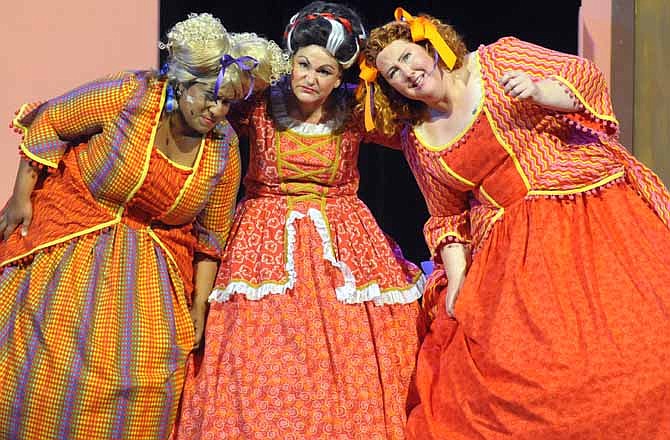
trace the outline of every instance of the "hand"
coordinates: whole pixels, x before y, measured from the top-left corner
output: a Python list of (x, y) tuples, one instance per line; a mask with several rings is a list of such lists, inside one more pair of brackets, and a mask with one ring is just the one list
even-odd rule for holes
[(538, 96), (540, 92), (540, 89), (536, 82), (526, 73), (518, 71), (509, 71), (504, 73), (500, 79), (500, 84), (503, 86), (505, 93), (512, 97), (524, 100), (527, 99), (531, 99), (535, 100)]
[(194, 328), (194, 341), (193, 350), (199, 349), (202, 345), (206, 320), (206, 317), (208, 305), (206, 302), (195, 301), (191, 307), (190, 312), (191, 318), (193, 322)]
[(465, 277), (464, 276), (460, 279), (449, 279), (448, 281), (446, 298), (445, 299), (446, 308), (448, 316), (455, 319), (455, 305), (459, 295)]
[(32, 220), (32, 216), (33, 212), (31, 198), (23, 198), (12, 196), (4, 210), (0, 214), (0, 232), (3, 240), (7, 240), (9, 237), (20, 224), (21, 228), (21, 236), (25, 237), (28, 233), (28, 229)]

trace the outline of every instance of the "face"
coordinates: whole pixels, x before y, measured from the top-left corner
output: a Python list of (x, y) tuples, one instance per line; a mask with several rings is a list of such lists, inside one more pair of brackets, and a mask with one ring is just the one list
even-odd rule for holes
[(310, 45), (299, 49), (294, 55), (292, 62), (291, 87), (295, 96), (300, 103), (311, 105), (323, 105), (333, 90), (341, 84), (341, 71), (340, 66), (336, 59), (323, 47), (315, 45)]
[(395, 40), (386, 47), (377, 55), (376, 64), (378, 71), (391, 86), (402, 95), (410, 99), (430, 102), (440, 98), (442, 82), (440, 69), (435, 67), (435, 61), (424, 48), (414, 43), (403, 40)]
[(193, 131), (200, 134), (205, 134), (212, 130), (216, 125), (224, 119), (230, 108), (230, 100), (226, 98), (225, 94), (220, 92), (219, 99), (215, 98), (213, 92), (213, 86), (202, 83), (194, 83), (190, 87), (182, 89), (181, 95), (178, 102), (180, 111), (184, 121), (188, 127)]

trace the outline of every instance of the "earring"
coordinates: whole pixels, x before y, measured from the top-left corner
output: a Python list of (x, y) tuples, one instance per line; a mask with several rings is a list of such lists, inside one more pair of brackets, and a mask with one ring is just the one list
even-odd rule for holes
[(176, 98), (175, 97), (175, 92), (174, 87), (170, 84), (167, 85), (165, 107), (168, 113), (169, 112), (174, 112), (178, 107), (178, 102)]

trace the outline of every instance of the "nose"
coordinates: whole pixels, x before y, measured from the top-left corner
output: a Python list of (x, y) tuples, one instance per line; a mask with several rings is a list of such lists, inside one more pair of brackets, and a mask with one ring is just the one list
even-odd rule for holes
[(305, 72), (305, 80), (310, 84), (314, 84), (316, 81), (317, 75), (316, 77), (316, 72), (312, 70), (307, 70), (309, 71)]

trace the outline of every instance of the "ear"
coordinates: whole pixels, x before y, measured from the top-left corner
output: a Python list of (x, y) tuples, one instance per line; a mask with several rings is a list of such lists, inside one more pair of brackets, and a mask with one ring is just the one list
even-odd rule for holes
[(342, 83), (342, 76), (339, 76), (335, 84), (334, 88), (338, 88)]

